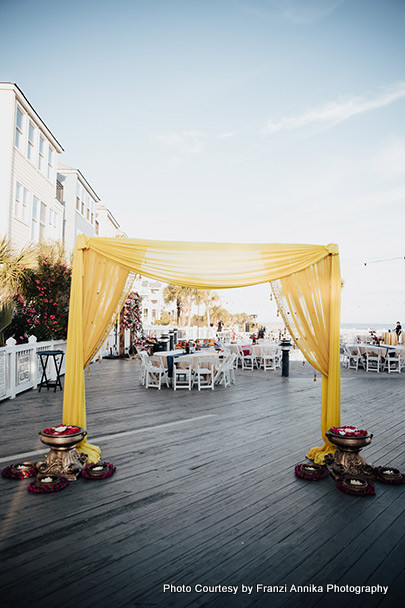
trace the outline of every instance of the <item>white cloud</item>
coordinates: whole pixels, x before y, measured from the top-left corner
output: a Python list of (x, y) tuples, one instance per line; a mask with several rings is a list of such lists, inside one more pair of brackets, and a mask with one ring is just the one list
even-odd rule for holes
[(324, 18), (346, 0), (247, 0), (235, 0), (238, 8), (244, 12), (263, 18), (280, 16), (290, 21), (304, 25), (318, 21)]
[(230, 138), (235, 136), (239, 132), (235, 131), (231, 131), (229, 132), (225, 132), (218, 135), (218, 139)]
[(205, 146), (206, 135), (204, 133), (197, 131), (191, 131), (175, 132), (172, 131), (153, 135), (152, 138), (154, 142), (170, 148), (176, 154), (176, 160), (180, 160), (180, 158), (188, 158), (202, 152)]
[(322, 124), (328, 127), (332, 127), (356, 115), (388, 105), (400, 99), (405, 97), (405, 82), (402, 81), (397, 83), (374, 97), (355, 97), (337, 102), (332, 102), (322, 107), (318, 108), (299, 114), (286, 116), (276, 120), (271, 120), (263, 127), (262, 132), (265, 135), (270, 135), (282, 131), (289, 131), (305, 127), (314, 124)]

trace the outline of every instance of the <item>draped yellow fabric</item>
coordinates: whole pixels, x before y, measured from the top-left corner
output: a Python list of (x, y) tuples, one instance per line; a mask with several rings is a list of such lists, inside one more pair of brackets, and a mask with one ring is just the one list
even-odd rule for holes
[[(72, 276), (67, 344), (63, 420), (63, 424), (73, 424), (86, 428), (85, 386), (83, 369), (93, 358), (102, 342), (109, 324), (113, 318), (119, 303), (126, 294), (124, 289), (128, 273), (125, 269), (89, 249), (82, 248), (85, 243), (84, 239), (79, 237), (75, 251)], [(78, 447), (79, 451), (87, 453), (90, 461), (97, 462), (100, 457), (100, 448), (84, 441)]]
[(330, 443), (325, 434), (330, 427), (340, 425), (340, 358), (339, 354), (340, 332), (340, 272), (337, 252), (315, 265), (299, 273), (295, 273), (272, 283), (273, 292), (284, 321), (293, 339), (306, 358), (322, 375), (321, 431), (325, 444), (320, 447), (313, 447), (306, 456), (318, 463), (323, 463), (326, 454), (334, 452), (336, 448)]
[[(321, 418), (321, 433), (339, 423), (340, 401), (340, 359), (339, 355), (340, 311), (340, 275), (337, 245), (326, 246), (299, 244), (249, 244), (155, 241), (136, 239), (115, 239), (78, 236), (73, 266), (69, 316), (64, 398), (63, 423), (86, 427), (84, 368), (95, 355), (126, 296), (128, 287), (126, 283), (129, 271), (154, 279), (202, 289), (241, 287), (271, 281), (285, 320), (294, 336), (298, 337), (297, 343), (308, 359), (323, 375)], [(83, 442), (79, 449), (89, 455), (89, 461), (97, 461), (100, 457), (99, 447)], [(326, 443), (323, 447), (310, 449), (309, 456), (319, 462), (331, 448)]]

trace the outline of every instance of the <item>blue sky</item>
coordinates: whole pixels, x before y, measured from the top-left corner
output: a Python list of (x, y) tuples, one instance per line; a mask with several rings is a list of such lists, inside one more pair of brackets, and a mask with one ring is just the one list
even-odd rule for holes
[[(395, 323), (405, 312), (404, 269), (405, 235), (405, 55), (403, 30), (405, 2), (398, 0), (138, 0), (94, 1), (0, 0), (0, 80), (16, 82), (65, 148), (64, 162), (79, 167), (130, 237), (213, 241), (339, 243), (345, 287), (342, 296), (342, 322)], [(230, 307), (258, 314), (270, 320), (275, 314), (268, 301), (268, 285), (225, 294)]]

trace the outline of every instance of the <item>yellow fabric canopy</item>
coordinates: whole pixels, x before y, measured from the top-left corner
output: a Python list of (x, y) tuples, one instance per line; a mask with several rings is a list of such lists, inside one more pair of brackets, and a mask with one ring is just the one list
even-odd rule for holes
[[(325, 445), (310, 450), (308, 456), (318, 462), (322, 462), (326, 453), (335, 451), (324, 434), (330, 427), (340, 424), (340, 292), (341, 286), (338, 247), (333, 244), (326, 246), (299, 244), (249, 244), (153, 241), (137, 239), (122, 239), (78, 236), (76, 244), (73, 267), (68, 329), (63, 418), (64, 423), (86, 427), (84, 368), (94, 356), (102, 344), (117, 313), (125, 300), (129, 287), (127, 280), (131, 272), (166, 282), (202, 289), (231, 288), (270, 282), (284, 320), (298, 346), (310, 362), (323, 375), (321, 415), (321, 430)], [(89, 455), (89, 461), (96, 461), (101, 457), (99, 448), (83, 441), (79, 449)]]

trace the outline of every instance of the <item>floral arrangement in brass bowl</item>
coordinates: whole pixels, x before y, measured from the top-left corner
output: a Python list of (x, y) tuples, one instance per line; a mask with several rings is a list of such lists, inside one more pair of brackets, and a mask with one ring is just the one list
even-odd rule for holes
[(47, 428), (42, 431), (45, 435), (58, 436), (63, 436), (76, 434), (80, 432), (81, 428), (77, 426), (69, 425), (58, 425), (60, 426)]
[(332, 427), (330, 430), (332, 433), (340, 436), (351, 437), (356, 437), (365, 436), (369, 435), (367, 430), (358, 429), (357, 427), (353, 426), (342, 426), (340, 427)]
[(325, 433), (329, 440), (340, 449), (347, 451), (357, 451), (371, 443), (372, 435), (366, 430), (359, 429), (353, 426), (343, 426), (339, 427), (333, 427)]
[(60, 426), (50, 427), (39, 432), (41, 442), (56, 449), (69, 449), (74, 446), (85, 438), (87, 434), (86, 430), (80, 427), (71, 425), (58, 425)]
[(69, 484), (68, 480), (58, 475), (54, 474), (39, 474), (33, 482), (31, 482), (27, 489), (29, 493), (39, 494), (48, 493), (54, 493), (62, 490), (66, 488)]
[(113, 475), (116, 470), (116, 467), (110, 463), (106, 462), (100, 463), (91, 463), (87, 465), (81, 470), (81, 474), (85, 479), (90, 480), (98, 480), (105, 479)]
[(337, 488), (341, 491), (347, 494), (358, 496), (374, 496), (375, 494), (374, 484), (367, 480), (357, 477), (353, 477), (347, 476), (339, 479), (336, 483)]
[(36, 467), (33, 463), (29, 462), (22, 462), (10, 465), (6, 467), (2, 470), (2, 476), (6, 478), (13, 479), (21, 479), (33, 477), (35, 476), (37, 471)]
[(324, 466), (313, 463), (302, 463), (295, 466), (295, 473), (299, 478), (307, 480), (320, 480), (326, 478), (328, 475), (327, 469)]
[(397, 485), (405, 484), (405, 474), (401, 474), (401, 473), (398, 469), (391, 467), (384, 467), (380, 466), (374, 468), (374, 473), (377, 481), (388, 484)]

